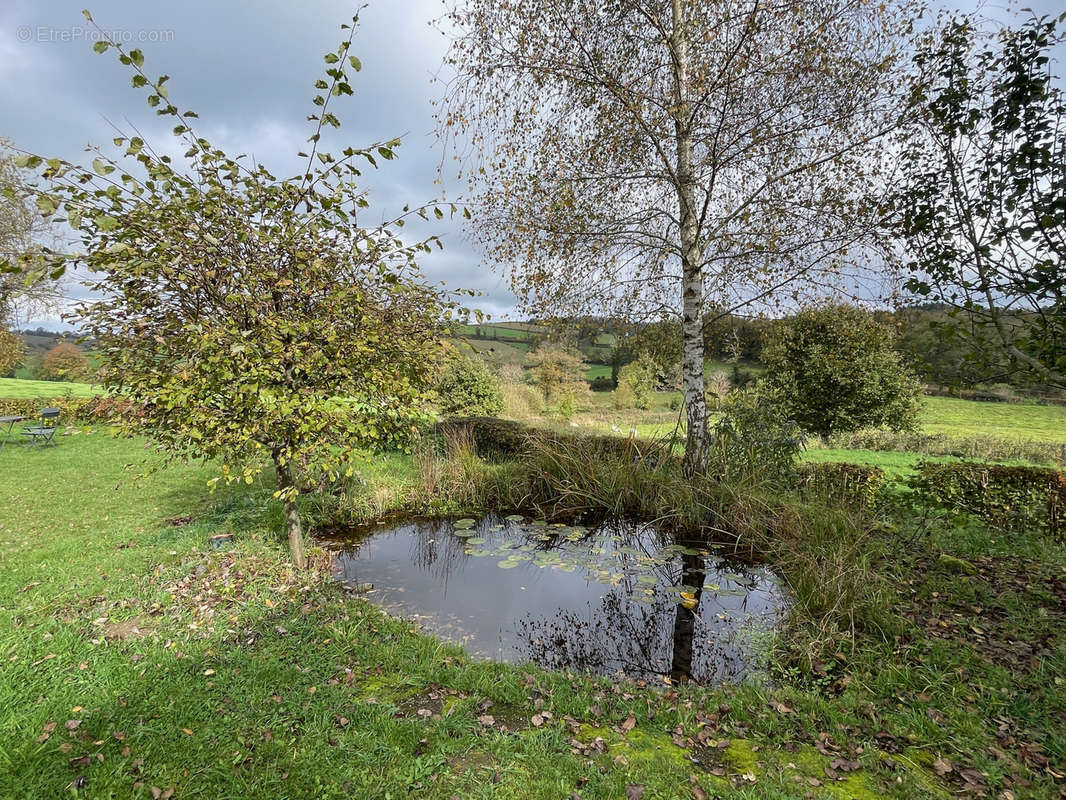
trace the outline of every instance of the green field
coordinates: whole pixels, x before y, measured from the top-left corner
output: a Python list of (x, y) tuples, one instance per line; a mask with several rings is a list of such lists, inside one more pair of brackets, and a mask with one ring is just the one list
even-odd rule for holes
[(950, 461), (959, 459), (943, 456), (929, 456), (916, 453), (854, 449), (849, 450), (826, 448), (824, 449), (812, 449), (803, 451), (800, 456), (800, 461), (813, 463), (832, 462), (841, 462), (870, 465), (881, 468), (890, 478), (899, 478), (911, 473), (918, 461)]
[(97, 394), (101, 394), (103, 390), (99, 387), (88, 384), (50, 381), (27, 380), (14, 378), (0, 378), (0, 398), (17, 399), (36, 398), (49, 399), (63, 397), (69, 395), (75, 397), (89, 397)]
[(940, 397), (925, 397), (920, 426), (924, 432), (963, 435), (973, 434), (1066, 444), (1066, 406), (986, 402)]
[[(533, 341), (537, 336), (547, 331), (537, 326), (523, 323), (502, 323), (498, 324), (468, 325), (457, 326), (460, 333), (470, 338), (480, 338), (490, 340), (494, 338), (505, 340), (511, 340), (529, 342)], [(480, 330), (482, 337), (477, 335)]]
[(602, 377), (610, 378), (612, 374), (612, 367), (609, 365), (595, 364), (591, 364), (586, 371), (585, 374), (586, 379), (590, 381)]

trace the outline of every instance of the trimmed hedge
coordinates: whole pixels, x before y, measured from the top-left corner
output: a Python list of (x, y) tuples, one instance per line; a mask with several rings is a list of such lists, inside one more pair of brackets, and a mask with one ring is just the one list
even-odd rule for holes
[(948, 509), (965, 511), (996, 527), (1007, 530), (1038, 528), (1057, 535), (1063, 531), (1063, 515), (1066, 508), (1066, 473), (1044, 468), (995, 465), (973, 462), (936, 463), (922, 461), (916, 467), (916, 473), (907, 482), (912, 491), (923, 501)]
[(886, 474), (880, 467), (869, 465), (839, 462), (803, 463), (797, 469), (798, 482), (801, 493), (810, 493), (863, 506), (873, 502), (886, 481)]
[(103, 422), (111, 420), (130, 411), (131, 405), (127, 400), (113, 396), (102, 395), (82, 398), (67, 396), (56, 398), (0, 398), (0, 416), (24, 415), (30, 422), (37, 417), (42, 409), (51, 407), (60, 408), (60, 424), (69, 425), (78, 422)]
[(658, 446), (648, 442), (616, 436), (579, 433), (560, 433), (545, 429), (524, 425), (514, 421), (488, 417), (463, 417), (443, 420), (434, 425), (434, 432), (439, 435), (459, 435), (470, 438), (478, 455), (489, 460), (508, 460), (529, 454), (531, 441), (543, 442), (580, 441), (583, 447), (594, 453), (637, 459), (645, 459), (652, 465), (660, 463), (665, 457)]

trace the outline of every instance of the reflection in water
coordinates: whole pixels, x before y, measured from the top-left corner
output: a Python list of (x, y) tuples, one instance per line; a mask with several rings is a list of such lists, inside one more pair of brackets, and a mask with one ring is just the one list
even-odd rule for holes
[(358, 539), (336, 541), (338, 579), (348, 585), (373, 583), (372, 601), (397, 614), (415, 618), (429, 632), (464, 645), (471, 654), (508, 661), (532, 661), (547, 668), (584, 670), (605, 674), (624, 673), (632, 677), (715, 682), (739, 680), (752, 670), (752, 631), (767, 630), (783, 607), (782, 595), (770, 572), (727, 564), (705, 549), (672, 539), (650, 526), (617, 521), (589, 531), (583, 528), (506, 520), (492, 515), (465, 529), (448, 522), (423, 522), (374, 531)]

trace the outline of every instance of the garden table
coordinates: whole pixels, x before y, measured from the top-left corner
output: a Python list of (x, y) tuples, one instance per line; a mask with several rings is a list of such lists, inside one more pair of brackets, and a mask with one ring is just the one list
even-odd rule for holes
[(8, 429), (4, 432), (3, 438), (0, 441), (0, 451), (5, 446), (12, 433), (15, 424), (24, 421), (27, 417), (20, 415), (13, 415), (11, 416), (4, 416), (0, 417), (0, 427), (6, 424)]

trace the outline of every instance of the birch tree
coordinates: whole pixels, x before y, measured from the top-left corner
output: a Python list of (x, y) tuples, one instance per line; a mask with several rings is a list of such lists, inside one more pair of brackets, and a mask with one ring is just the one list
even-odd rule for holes
[(610, 0), (462, 0), (442, 20), (454, 39), (445, 69), (439, 126), (470, 202), (472, 236), (494, 266), (505, 269), (523, 304), (542, 313), (619, 315), (634, 319), (681, 319), (683, 384), (687, 421), (686, 474), (705, 469), (709, 438), (703, 376), (703, 329), (722, 315), (755, 305), (780, 303), (802, 291), (854, 284), (860, 253), (869, 256), (882, 157), (878, 139), (895, 126), (902, 100), (892, 81), (909, 30), (909, 8), (862, 0)]

